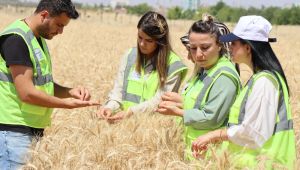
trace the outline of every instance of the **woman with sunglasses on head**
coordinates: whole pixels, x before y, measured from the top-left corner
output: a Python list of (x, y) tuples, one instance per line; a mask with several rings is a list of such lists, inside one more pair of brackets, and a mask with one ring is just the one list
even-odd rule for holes
[(234, 65), (228, 58), (225, 44), (219, 42), (219, 38), (223, 32), (221, 31), (224, 27), (229, 31), (227, 27), (224, 24), (214, 21), (213, 16), (205, 15), (202, 20), (195, 22), (191, 27), (188, 34), (188, 43), (186, 43), (192, 60), (195, 64), (194, 73), (183, 90), (181, 95), (173, 92), (167, 92), (162, 96), (162, 100), (157, 111), (162, 114), (183, 117), (185, 142), (188, 149), (187, 149), (185, 154), (187, 159), (193, 159), (192, 155), (190, 151), (192, 141), (196, 139), (200, 135), (204, 134), (208, 132), (225, 126), (227, 122), (229, 109), (233, 103), (241, 85), (240, 84), (239, 75)]
[(237, 166), (243, 167), (247, 166), (251, 167), (255, 167), (258, 162), (257, 156), (261, 155), (266, 156), (265, 166), (268, 170), (272, 168), (272, 163), (278, 163), (283, 165), (290, 169), (293, 169), (293, 165), (296, 158), (295, 141), (291, 110), (289, 100), (289, 90), (286, 78), (280, 63), (272, 49), (269, 42), (274, 42), (275, 38), (269, 38), (269, 33), (272, 27), (270, 23), (264, 18), (260, 16), (244, 16), (240, 18), (232, 34), (221, 36), (220, 40), (223, 42), (232, 42), (231, 47), (233, 61), (239, 64), (243, 63), (249, 67), (253, 72), (253, 74), (237, 98), (230, 111), (229, 116), (228, 128), (214, 131), (198, 137), (193, 143), (192, 148), (195, 157), (199, 157), (201, 152), (205, 152), (208, 143), (213, 143), (228, 139), (228, 150), (237, 155)]
[(180, 57), (173, 52), (169, 40), (169, 28), (165, 18), (161, 14), (150, 11), (143, 15), (137, 25), (138, 32), (137, 37), (137, 48), (131, 48), (124, 58), (121, 64), (117, 79), (116, 79), (113, 90), (109, 93), (108, 100), (103, 108), (101, 108), (97, 115), (111, 122), (117, 121), (136, 113), (149, 113), (154, 112), (158, 105), (162, 94), (168, 91), (178, 91), (179, 87), (187, 72), (187, 68), (181, 61)]

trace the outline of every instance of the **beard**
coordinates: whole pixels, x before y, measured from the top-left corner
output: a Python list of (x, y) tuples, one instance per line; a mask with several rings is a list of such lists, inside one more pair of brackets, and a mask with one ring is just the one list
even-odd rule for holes
[(52, 34), (50, 31), (50, 26), (49, 22), (45, 23), (44, 24), (37, 27), (36, 29), (40, 37), (50, 40), (54, 37), (55, 34)]

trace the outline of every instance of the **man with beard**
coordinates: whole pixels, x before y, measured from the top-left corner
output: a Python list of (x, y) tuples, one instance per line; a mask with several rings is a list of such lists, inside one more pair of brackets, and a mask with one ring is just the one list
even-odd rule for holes
[(33, 137), (42, 137), (44, 128), (50, 125), (51, 121), (51, 115), (53, 108), (75, 108), (96, 105), (99, 103), (90, 101), (90, 94), (84, 87), (70, 88), (63, 87), (57, 84), (53, 81), (52, 74), (51, 58), (46, 44), (45, 39), (50, 40), (58, 34), (62, 34), (64, 27), (68, 24), (71, 19), (77, 19), (79, 15), (71, 1), (72, 0), (41, 0), (38, 5), (33, 15), (23, 19), (15, 21), (0, 33), (0, 115), (0, 167), (4, 169), (17, 169), (26, 162), (25, 157), (30, 147)]

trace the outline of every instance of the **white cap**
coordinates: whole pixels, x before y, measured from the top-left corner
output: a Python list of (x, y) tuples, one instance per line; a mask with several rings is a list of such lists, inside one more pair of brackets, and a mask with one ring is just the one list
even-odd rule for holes
[(239, 20), (232, 33), (220, 37), (220, 42), (226, 42), (233, 41), (239, 39), (250, 40), (255, 41), (272, 42), (277, 40), (275, 39), (269, 39), (269, 35), (272, 28), (272, 26), (270, 22), (264, 18), (265, 17), (252, 15), (250, 16), (242, 16)]

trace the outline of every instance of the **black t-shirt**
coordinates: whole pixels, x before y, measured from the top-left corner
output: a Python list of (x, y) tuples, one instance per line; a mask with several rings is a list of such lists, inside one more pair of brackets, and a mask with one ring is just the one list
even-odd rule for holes
[[(21, 36), (14, 34), (3, 37), (3, 38), (0, 39), (0, 51), (1, 55), (6, 62), (6, 64), (9, 68), (10, 65), (22, 65), (30, 67), (33, 67), (33, 65), (30, 58), (28, 48), (24, 40)], [(42, 44), (42, 42), (40, 38), (37, 39), (41, 47), (43, 47)]]
[[(7, 68), (11, 65), (22, 65), (26, 66), (33, 67), (33, 65), (31, 61), (29, 51), (27, 46), (24, 40), (21, 36), (14, 34), (3, 37), (1, 37), (0, 42), (0, 52), (2, 57), (6, 62)], [(24, 133), (34, 135), (43, 136), (43, 129), (41, 129), (33, 128), (21, 125), (13, 125), (1, 124), (0, 122), (0, 130), (10, 131)], [(42, 42), (40, 38), (37, 39), (41, 47), (42, 47)]]

